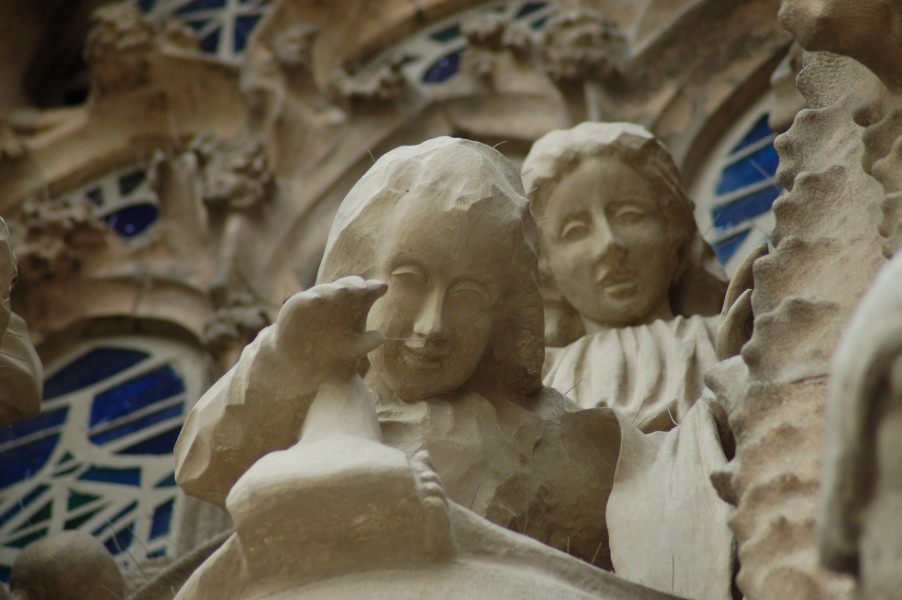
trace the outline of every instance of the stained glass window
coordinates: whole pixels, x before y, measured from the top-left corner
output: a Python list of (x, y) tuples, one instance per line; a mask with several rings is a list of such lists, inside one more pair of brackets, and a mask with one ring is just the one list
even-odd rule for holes
[(725, 269), (730, 276), (749, 252), (767, 237), (774, 224), (772, 204), (783, 191), (775, 177), (779, 160), (773, 144), (777, 135), (769, 128), (766, 107), (762, 102), (752, 107), (724, 137), (718, 147), (714, 149), (706, 171), (702, 173), (692, 191), (697, 204), (695, 216), (706, 239), (712, 246)]
[(30, 542), (63, 530), (80, 529), (97, 536), (126, 568), (133, 568), (136, 561), (173, 554), (173, 534), (180, 507), (173, 471), (172, 449), (189, 406), (201, 394), (200, 354), (173, 342), (148, 338), (106, 338), (81, 345), (48, 366), (42, 412), (38, 417), (0, 429), (0, 568), (0, 579), (8, 580), (9, 569), (18, 552)]
[(404, 56), (404, 74), (414, 84), (427, 89), (431, 86), (449, 81), (459, 73), (462, 58), (467, 49), (467, 39), (462, 35), (461, 25), (463, 21), (485, 13), (505, 16), (512, 22), (521, 23), (534, 30), (541, 29), (556, 9), (556, 2), (551, 1), (539, 2), (530, 2), (522, 0), (510, 0), (506, 2), (496, 2), (474, 9), (467, 10), (439, 22), (408, 38), (401, 44), (391, 49), (373, 61), (367, 68), (374, 69), (384, 64), (394, 56)]
[(267, 8), (269, 0), (137, 0), (138, 6), (146, 13), (154, 17), (173, 17), (184, 22), (199, 35), (201, 47), (203, 51), (225, 61), (233, 62), (239, 60), (243, 55), (251, 35)]
[(94, 181), (57, 200), (58, 204), (72, 206), (85, 201), (94, 207), (95, 215), (106, 222), (112, 230), (124, 238), (132, 239), (139, 238), (150, 230), (157, 220), (159, 215), (157, 194), (149, 187), (144, 167), (137, 166), (119, 170)]

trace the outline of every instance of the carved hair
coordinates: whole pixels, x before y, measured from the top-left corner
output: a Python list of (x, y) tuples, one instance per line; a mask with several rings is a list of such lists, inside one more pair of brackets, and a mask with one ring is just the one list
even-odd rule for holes
[(541, 387), (541, 369), (544, 358), (543, 327), (543, 303), (538, 284), (537, 255), (537, 229), (523, 190), (518, 169), (500, 153), (481, 143), (442, 136), (415, 146), (399, 147), (382, 156), (357, 183), (343, 200), (332, 226), (316, 282), (328, 282), (350, 274), (380, 278), (381, 255), (386, 247), (384, 240), (402, 227), (417, 226), (408, 219), (413, 213), (420, 219), (426, 204), (430, 217), (437, 221), (456, 213), (464, 213), (468, 223), (490, 228), (497, 243), (496, 260), (502, 261), (508, 274), (495, 318), (492, 337), (471, 381), (481, 388), (487, 386), (528, 395)]
[[(687, 316), (695, 314), (708, 315), (717, 314), (720, 310), (726, 288), (726, 281), (711, 249), (698, 232), (693, 213), (693, 204), (682, 188), (679, 173), (669, 152), (653, 135), (639, 125), (628, 123), (583, 122), (570, 130), (552, 130), (534, 143), (523, 165), (524, 189), (534, 190), (530, 195), (532, 212), (540, 218), (553, 198), (555, 186), (586, 160), (619, 160), (644, 178), (656, 193), (655, 199), (667, 217), (668, 241), (676, 246), (680, 258), (669, 292), (670, 305), (675, 314)], [(576, 310), (562, 297), (546, 260), (540, 259), (543, 293), (549, 313), (545, 318), (559, 321), (550, 323), (545, 337), (548, 345), (565, 345), (585, 334)]]

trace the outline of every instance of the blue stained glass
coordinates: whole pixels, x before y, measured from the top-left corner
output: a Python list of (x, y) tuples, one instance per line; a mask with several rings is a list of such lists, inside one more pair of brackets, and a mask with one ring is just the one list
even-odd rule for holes
[(13, 506), (0, 516), (0, 526), (4, 525), (38, 498), (50, 487), (45, 484), (37, 486), (22, 498)]
[(769, 115), (766, 112), (753, 126), (752, 128), (738, 144), (731, 150), (731, 154), (735, 153), (744, 148), (756, 142), (774, 134), (768, 124)]
[(44, 528), (30, 534), (14, 540), (6, 542), (5, 545), (8, 547), (22, 549), (26, 547), (29, 544), (47, 535), (48, 529)]
[(105, 219), (109, 226), (120, 235), (124, 237), (133, 237), (143, 232), (157, 220), (159, 211), (155, 205), (148, 203), (141, 203), (128, 206), (106, 215)]
[[(4, 451), (8, 448), (11, 449), (16, 447), (16, 442), (21, 440), (27, 436), (58, 427), (64, 423), (69, 408), (63, 407), (54, 410), (42, 413), (32, 418), (4, 427), (0, 431), (0, 451)], [(48, 435), (53, 432), (47, 431)]]
[(68, 409), (62, 408), (7, 427), (0, 430), (0, 459), (4, 467), (0, 472), (0, 490), (30, 477), (39, 471), (49, 460), (60, 438), (59, 427), (64, 423)]
[(73, 490), (69, 490), (69, 494), (67, 502), (67, 509), (70, 511), (74, 510), (86, 504), (99, 499), (101, 497), (91, 494), (81, 493)]
[(128, 549), (133, 541), (134, 535), (135, 524), (131, 523), (124, 528), (120, 530), (114, 535), (107, 539), (104, 545), (111, 554), (119, 554)]
[(421, 79), (425, 83), (440, 83), (452, 77), (458, 72), (460, 65), (460, 60), (464, 50), (459, 50), (438, 60), (427, 70)]
[[(111, 527), (115, 523), (120, 519), (135, 510), (137, 506), (137, 501), (133, 501), (109, 519), (107, 524)], [(95, 534), (99, 534), (103, 529), (103, 527), (95, 532)]]
[(183, 15), (200, 10), (214, 9), (224, 7), (226, 0), (195, 0), (179, 8), (176, 12), (177, 15)]
[(516, 14), (515, 18), (519, 19), (545, 7), (548, 4), (545, 2), (529, 2), (524, 5)]
[(154, 486), (156, 488), (173, 488), (177, 486), (174, 473), (172, 473)]
[(129, 194), (139, 185), (145, 180), (145, 173), (138, 171), (120, 177), (118, 181), (120, 192), (123, 195)]
[(64, 529), (69, 530), (78, 529), (96, 515), (102, 510), (109, 506), (109, 502), (105, 504), (102, 504), (87, 512), (76, 517), (66, 520), (64, 524)]
[(170, 365), (164, 365), (134, 377), (97, 394), (92, 404), (89, 426), (93, 429), (100, 424), (112, 421), (160, 401), (177, 395), (185, 391), (184, 385), (179, 376)]
[(748, 229), (734, 235), (719, 241), (713, 243), (713, 247), (716, 255), (721, 264), (726, 264), (740, 247), (752, 229)]
[(96, 444), (102, 445), (123, 437), (132, 433), (149, 427), (156, 423), (181, 415), (184, 411), (184, 405), (180, 403), (176, 405), (168, 407), (162, 410), (153, 412), (137, 419), (129, 421), (121, 425), (108, 429), (102, 429), (97, 433), (90, 433), (90, 441)]
[[(200, 46), (203, 51), (214, 54), (216, 53), (219, 46), (220, 30), (217, 28), (204, 37), (201, 41)], [(189, 23), (197, 29), (200, 29), (207, 24), (202, 22), (200, 23)]]
[(72, 454), (68, 452), (65, 452), (64, 456), (58, 461), (57, 465), (60, 466), (66, 463), (67, 462), (74, 460), (74, 458)]
[(130, 367), (149, 356), (145, 352), (115, 348), (96, 348), (69, 364), (45, 381), (44, 388), (44, 401), (78, 390), (103, 380)]
[(148, 13), (151, 11), (155, 4), (156, 0), (138, 0), (138, 4), (140, 8), (143, 12)]
[(260, 15), (249, 15), (247, 16), (240, 16), (235, 19), (233, 45), (236, 53), (244, 50), (252, 32), (260, 19)]
[(461, 30), (459, 24), (456, 24), (429, 35), (434, 40), (443, 43), (448, 42), (461, 36)]
[(148, 553), (146, 557), (150, 559), (157, 558), (161, 558), (167, 556), (167, 548), (161, 548)]
[(22, 531), (42, 522), (49, 520), (52, 514), (53, 501), (51, 499), (37, 511), (31, 515), (20, 525), (13, 531), (15, 532)]
[(171, 429), (147, 440), (139, 442), (135, 444), (117, 452), (117, 454), (123, 455), (139, 455), (146, 454), (157, 455), (172, 454), (176, 442), (181, 430), (181, 424)]
[(174, 502), (172, 499), (157, 507), (154, 513), (152, 521), (149, 539), (153, 540), (169, 534)]
[(127, 468), (99, 467), (94, 466), (79, 477), (80, 480), (119, 484), (135, 486), (140, 486), (141, 476), (140, 468), (135, 467)]
[(61, 477), (73, 473), (83, 466), (79, 463), (75, 463), (64, 467), (65, 468), (60, 469), (58, 468), (53, 474), (54, 477)]
[(7, 584), (10, 580), (11, 572), (11, 567), (6, 565), (0, 564), (0, 580)]
[(774, 201), (780, 194), (782, 190), (774, 184), (739, 198), (727, 204), (715, 207), (711, 212), (715, 227), (722, 229), (741, 224), (745, 221), (770, 211)]
[(779, 163), (779, 157), (772, 145), (768, 145), (723, 169), (715, 194), (722, 195), (768, 178), (775, 174)]

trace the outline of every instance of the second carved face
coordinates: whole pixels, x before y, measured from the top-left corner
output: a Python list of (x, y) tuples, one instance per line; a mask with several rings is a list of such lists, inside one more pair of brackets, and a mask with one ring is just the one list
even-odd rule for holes
[(589, 330), (593, 324), (617, 327), (635, 325), (671, 315), (668, 292), (679, 264), (678, 244), (670, 237), (666, 213), (655, 189), (636, 171), (617, 158), (605, 157), (584, 160), (555, 186), (540, 222), (543, 251), (562, 295), (580, 314)]

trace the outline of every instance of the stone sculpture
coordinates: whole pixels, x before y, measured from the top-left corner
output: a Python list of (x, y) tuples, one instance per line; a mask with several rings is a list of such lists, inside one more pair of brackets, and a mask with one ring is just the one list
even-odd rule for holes
[[(543, 313), (536, 266), (536, 228), (515, 167), (494, 150), (475, 142), (440, 137), (417, 146), (399, 148), (383, 156), (348, 194), (335, 219), (315, 288), (289, 298), (275, 323), (246, 348), (236, 366), (209, 390), (190, 414), (176, 448), (177, 480), (186, 492), (232, 510), (241, 539), (241, 513), (253, 486), (246, 478), (266, 477), (263, 465), (288, 462), (267, 453), (324, 439), (322, 431), (340, 435), (362, 431), (413, 458), (426, 449), (449, 499), (499, 525), (600, 566), (611, 566), (605, 523), (638, 524), (659, 546), (673, 549), (665, 564), (651, 560), (644, 568), (677, 592), (709, 586), (709, 598), (728, 597), (731, 567), (724, 515), (709, 483), (680, 477), (679, 465), (698, 465), (691, 447), (660, 439), (652, 443), (621, 414), (606, 408), (583, 410), (541, 382)], [(677, 530), (642, 520), (636, 491), (671, 500)], [(662, 443), (672, 463), (655, 482), (667, 491), (636, 488), (649, 479), (634, 473)], [(701, 407), (697, 435), (718, 438), (710, 404)], [(623, 481), (618, 512), (604, 514), (608, 495)], [(404, 473), (411, 469), (387, 449), (377, 451)], [(354, 377), (357, 360), (367, 364), (363, 381)], [(365, 476), (366, 461), (357, 466), (335, 465)], [(317, 453), (308, 447), (295, 450), (315, 463)], [(375, 412), (367, 407), (366, 387), (374, 393)], [(386, 525), (378, 535), (404, 536)], [(351, 276), (383, 279), (389, 285), (363, 280)], [(662, 531), (685, 534), (662, 540)], [(698, 515), (690, 519), (680, 507)]]
[(827, 418), (827, 451), (822, 489), (819, 529), (822, 561), (830, 568), (857, 575), (860, 597), (869, 600), (897, 598), (902, 588), (902, 573), (898, 567), (902, 555), (902, 528), (898, 525), (901, 503), (899, 438), (902, 390), (902, 286), (902, 257), (896, 257), (881, 272), (859, 306), (834, 355)]
[[(618, 483), (609, 501), (608, 514), (615, 568), (629, 578), (665, 585), (661, 571), (649, 565), (681, 558), (681, 567), (698, 572), (701, 567), (659, 539), (693, 539), (673, 516), (673, 496), (657, 496), (653, 501), (647, 494), (661, 480), (697, 481), (705, 487), (711, 474), (724, 466), (733, 444), (722, 413), (711, 401), (710, 391), (698, 410), (691, 410), (705, 390), (702, 374), (717, 361), (719, 315), (709, 316), (720, 308), (726, 285), (709, 249), (696, 229), (691, 203), (680, 186), (678, 173), (668, 152), (650, 133), (635, 124), (586, 122), (568, 130), (551, 131), (534, 144), (524, 164), (525, 188), (531, 191), (532, 208), (540, 222), (540, 264), (546, 307), (546, 340), (565, 347), (546, 349), (544, 383), (576, 399), (582, 406), (614, 406), (643, 432), (669, 431), (682, 422), (680, 431), (636, 439), (646, 449), (618, 471)], [(722, 543), (721, 565), (731, 564), (725, 505), (717, 501), (710, 487), (708, 502), (699, 512), (720, 525), (715, 537)], [(751, 316), (744, 308), (751, 292), (745, 292), (727, 314), (728, 328)], [(718, 597), (726, 591), (706, 585), (691, 590), (696, 597)], [(648, 533), (648, 523), (659, 523), (658, 539)]]
[(0, 395), (0, 426), (9, 424), (39, 413), (42, 390), (42, 366), (29, 337), (25, 321), (11, 310), (10, 295), (17, 276), (16, 260), (11, 248), (9, 231), (4, 221), (0, 218), (0, 337), (0, 380), (2, 384)]
[(84, 532), (70, 531), (40, 540), (29, 545), (17, 558), (13, 566), (10, 587), (11, 600), (82, 600), (90, 598), (100, 600), (121, 600), (125, 598), (125, 585), (118, 567), (112, 557), (102, 543)]
[(649, 132), (634, 124), (585, 122), (569, 130), (551, 131), (534, 144), (524, 164), (524, 187), (531, 192), (532, 210), (540, 222), (541, 264), (546, 305), (546, 339), (556, 347), (546, 352), (544, 383), (566, 393), (584, 407), (609, 406), (621, 410), (644, 431), (670, 430), (681, 419), (704, 391), (703, 372), (717, 361), (716, 338), (726, 283), (709, 247), (697, 232), (691, 204), (679, 182), (679, 175), (669, 153)]

